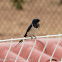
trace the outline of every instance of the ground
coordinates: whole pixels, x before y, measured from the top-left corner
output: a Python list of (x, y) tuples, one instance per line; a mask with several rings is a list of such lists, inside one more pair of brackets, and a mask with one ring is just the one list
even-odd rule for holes
[(16, 38), (19, 38), (24, 36), (24, 34), (26, 31), (28, 27), (31, 23), (34, 18), (37, 18), (41, 20), (40, 23), (41, 27), (40, 25), (39, 32), (38, 31), (37, 36), (39, 36), (51, 34), (57, 34), (62, 33), (62, 28), (61, 30), (62, 22), (62, 6), (60, 5), (59, 4), (59, 0), (53, 0), (55, 1), (49, 0), (26, 0), (23, 6), (23, 10), (18, 10), (13, 6), (11, 1), (10, 0), (6, 0), (5, 2), (5, 0), (1, 0), (0, 5), (0, 39)]

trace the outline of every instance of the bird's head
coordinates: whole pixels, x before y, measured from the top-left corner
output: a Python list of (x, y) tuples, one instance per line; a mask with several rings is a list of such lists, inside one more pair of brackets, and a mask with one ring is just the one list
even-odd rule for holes
[(32, 24), (38, 24), (40, 20), (38, 19), (33, 19)]
[(40, 26), (39, 21), (41, 20), (37, 19), (34, 19), (32, 22), (33, 26), (36, 28), (38, 28)]

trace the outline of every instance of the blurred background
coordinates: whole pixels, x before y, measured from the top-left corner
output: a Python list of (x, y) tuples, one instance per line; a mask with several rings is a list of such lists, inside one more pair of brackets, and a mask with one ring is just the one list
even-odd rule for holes
[(62, 0), (0, 0), (0, 39), (4, 39), (15, 38), (19, 38), (23, 37), (25, 32), (26, 32), (27, 28), (31, 23), (34, 18), (37, 18), (41, 20), (40, 22), (40, 26), (39, 31), (37, 35), (37, 36), (48, 35), (53, 34), (51, 35), (56, 34), (60, 34), (58, 33), (62, 34)]

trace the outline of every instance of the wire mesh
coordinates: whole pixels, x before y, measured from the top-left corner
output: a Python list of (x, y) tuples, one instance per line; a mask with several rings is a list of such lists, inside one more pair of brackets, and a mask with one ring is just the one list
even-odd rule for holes
[(8, 55), (11, 49), (12, 45), (12, 41), (11, 40), (10, 46), (4, 59), (3, 62), (5, 62)]
[(31, 50), (31, 51), (28, 57), (26, 62), (28, 62), (33, 51), (35, 47), (36, 43), (36, 39), (35, 38), (35, 42), (32, 49)]
[[(27, 62), (28, 62), (29, 59), (32, 53), (32, 51), (33, 51), (36, 44), (36, 39), (39, 38), (45, 38), (46, 36), (47, 40), (47, 41), (43, 50), (38, 60), (38, 62), (40, 62), (40, 60), (47, 46), (48, 42), (48, 38), (52, 37), (60, 37), (57, 39), (59, 39), (59, 41), (57, 43), (56, 47), (53, 52), (51, 56), (50, 61), (51, 62), (51, 61), (56, 50), (59, 44), (60, 40), (60, 38), (62, 35), (62, 34), (57, 34), (59, 35), (52, 35), (40, 36), (36, 36), (35, 42), (31, 51), (27, 59)], [(23, 43), (21, 49), (20, 49), (15, 61), (16, 62), (17, 62), (17, 60), (21, 52), (24, 45), (24, 39), (30, 39), (30, 37), (24, 38), (26, 37), (23, 38), (19, 38), (13, 39), (1, 40), (0, 39), (1, 42), (5, 41), (9, 41), (12, 40), (11, 43), (11, 44), (7, 53), (3, 62), (5, 62), (6, 58), (7, 58), (8, 54), (10, 51), (12, 45), (12, 41), (16, 40), (20, 40), (18, 39), (23, 40)], [(33, 38), (35, 38), (34, 36)]]
[(51, 61), (56, 50), (59, 44), (60, 40), (60, 33), (59, 35), (59, 39), (55, 49), (54, 50), (51, 56), (50, 61), (51, 62)]
[(43, 50), (38, 60), (38, 62), (40, 62), (41, 59), (43, 54), (46, 49), (48, 42), (48, 35), (47, 37), (47, 41)]
[(21, 47), (19, 52), (15, 60), (15, 62), (17, 62), (17, 60), (23, 48), (24, 44), (24, 39), (23, 42), (22, 47)]

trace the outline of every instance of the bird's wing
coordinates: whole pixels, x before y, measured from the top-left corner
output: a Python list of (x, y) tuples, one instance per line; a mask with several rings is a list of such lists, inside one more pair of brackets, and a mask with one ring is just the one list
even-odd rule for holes
[(32, 26), (32, 23), (28, 28), (24, 36), (25, 38), (27, 35), (27, 34), (30, 30)]
[[(28, 28), (24, 36), (25, 38), (27, 36), (27, 32), (29, 32), (32, 26), (32, 23)], [(19, 46), (20, 42), (24, 41), (22, 40), (20, 40), (19, 43), (15, 46), (16, 48), (18, 44)]]
[[(25, 38), (27, 36), (27, 32), (29, 32), (32, 26), (32, 23), (28, 28), (24, 36)], [(19, 43), (23, 41), (21, 40), (20, 40)]]

